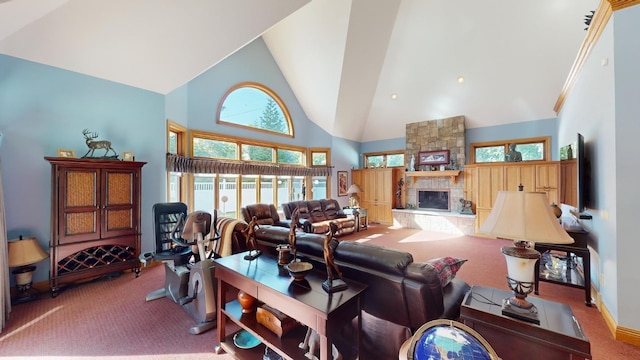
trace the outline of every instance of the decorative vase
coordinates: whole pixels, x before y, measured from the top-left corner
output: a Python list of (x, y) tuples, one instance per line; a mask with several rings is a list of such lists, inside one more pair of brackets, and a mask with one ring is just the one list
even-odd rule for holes
[(255, 311), (256, 311), (256, 299), (250, 295), (241, 290), (238, 293), (237, 297), (240, 304), (242, 308), (242, 313), (251, 313)]
[(562, 211), (558, 205), (554, 203), (552, 203), (551, 206), (555, 216), (558, 218), (560, 218), (562, 215)]

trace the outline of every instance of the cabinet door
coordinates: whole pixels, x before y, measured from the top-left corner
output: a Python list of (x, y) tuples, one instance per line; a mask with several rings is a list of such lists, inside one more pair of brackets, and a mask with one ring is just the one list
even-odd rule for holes
[(545, 192), (549, 199), (549, 203), (559, 203), (559, 186), (560, 178), (559, 163), (555, 163), (542, 165), (536, 165), (536, 191)]
[(382, 203), (391, 204), (393, 188), (392, 185), (392, 169), (384, 169), (375, 172), (375, 189), (376, 193), (375, 197), (375, 201)]
[(62, 167), (57, 175), (58, 194), (59, 198), (55, 204), (58, 208), (58, 227), (56, 230), (58, 234), (58, 243), (54, 245), (71, 243), (96, 239), (100, 237), (100, 210), (99, 171), (95, 169), (69, 168)]
[(504, 190), (504, 171), (503, 166), (492, 166), (486, 167), (478, 168), (478, 207), (491, 209), (499, 191)]
[(521, 183), (523, 186), (523, 191), (531, 192), (536, 190), (536, 177), (535, 166), (531, 165), (517, 165), (515, 166), (505, 166), (504, 176), (505, 176), (504, 190), (511, 191), (518, 191)]
[(575, 159), (570, 160), (565, 160), (561, 161), (560, 167), (561, 171), (560, 188), (560, 202), (577, 208), (577, 164)]
[(137, 230), (138, 208), (135, 199), (136, 189), (135, 172), (130, 170), (104, 169), (102, 177), (104, 182), (103, 189), (103, 196), (101, 200), (102, 208), (103, 223), (102, 238), (136, 234)]

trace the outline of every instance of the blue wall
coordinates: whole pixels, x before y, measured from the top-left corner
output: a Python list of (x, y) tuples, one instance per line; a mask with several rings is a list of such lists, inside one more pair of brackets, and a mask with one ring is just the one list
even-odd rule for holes
[[(143, 169), (143, 208), (150, 209), (153, 203), (162, 200), (164, 195), (164, 142), (165, 124), (163, 95), (11, 57), (0, 55), (0, 125), (5, 139), (1, 150), (2, 168), (8, 238), (13, 239), (20, 235), (37, 237), (43, 248), (48, 249), (50, 229), (50, 166), (43, 156), (56, 156), (58, 148), (73, 149), (78, 157), (84, 155), (87, 150), (82, 132), (85, 127), (99, 134), (99, 139), (109, 139), (116, 152), (133, 151), (137, 160), (149, 162)], [(143, 218), (143, 233), (146, 242), (152, 237), (151, 216), (148, 212)], [(34, 280), (40, 281), (48, 278), (48, 262), (44, 261), (39, 264)]]

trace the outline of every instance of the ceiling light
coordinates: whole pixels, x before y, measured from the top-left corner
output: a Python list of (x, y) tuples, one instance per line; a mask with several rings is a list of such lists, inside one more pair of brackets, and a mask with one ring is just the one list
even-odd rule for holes
[(393, 93), (392, 95), (391, 93), (391, 98), (392, 100), (396, 100), (397, 98), (397, 94)]
[(463, 76), (459, 76), (457, 79), (458, 83), (462, 83), (464, 82), (464, 78)]

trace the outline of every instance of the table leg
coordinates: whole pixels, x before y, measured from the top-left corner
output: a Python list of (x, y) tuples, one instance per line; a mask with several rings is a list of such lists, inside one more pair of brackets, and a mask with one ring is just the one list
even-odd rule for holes
[(224, 352), (221, 345), (226, 335), (225, 327), (226, 323), (222, 310), (225, 306), (226, 296), (225, 296), (227, 288), (225, 283), (222, 280), (218, 279), (218, 283), (217, 300), (217, 336), (218, 344), (213, 351), (217, 354), (220, 354)]
[(320, 341), (320, 360), (329, 360), (332, 353), (331, 345), (328, 340), (327, 336), (323, 335), (319, 335)]

